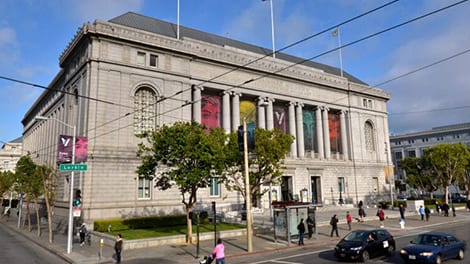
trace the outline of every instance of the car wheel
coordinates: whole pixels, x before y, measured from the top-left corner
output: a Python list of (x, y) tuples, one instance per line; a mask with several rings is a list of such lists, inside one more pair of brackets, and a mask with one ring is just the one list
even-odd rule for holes
[(367, 250), (364, 250), (362, 253), (361, 258), (362, 262), (367, 262), (370, 258), (370, 256)]
[(460, 249), (458, 254), (457, 259), (462, 260), (464, 259), (465, 254), (463, 249)]
[(442, 264), (442, 259), (440, 255), (437, 255), (436, 258), (435, 264)]
[(392, 245), (390, 245), (387, 249), (387, 254), (388, 256), (392, 256), (393, 255), (395, 251), (395, 247)]

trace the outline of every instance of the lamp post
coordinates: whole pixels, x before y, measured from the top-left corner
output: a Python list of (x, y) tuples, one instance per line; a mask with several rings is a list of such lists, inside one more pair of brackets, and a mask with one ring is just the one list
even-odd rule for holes
[(394, 176), (392, 180), (390, 173), (389, 156), (387, 144), (387, 142), (383, 142), (385, 143), (385, 151), (387, 163), (387, 175), (389, 180), (390, 196), (391, 202), (391, 206), (392, 210), (394, 208), (393, 191), (393, 187), (392, 182), (394, 182)]
[(245, 184), (245, 190), (246, 210), (247, 232), (247, 251), (252, 253), (252, 236), (253, 232), (252, 227), (252, 223), (251, 198), (251, 194), (249, 176), (248, 153), (247, 131), (246, 116), (243, 119), (243, 135), (244, 157), (244, 162)]
[[(67, 254), (70, 254), (72, 251), (73, 228), (73, 201), (74, 179), (74, 172), (73, 170), (71, 171), (70, 186), (69, 207), (68, 226), (67, 249)], [(75, 125), (73, 126), (66, 123), (58, 119), (41, 116), (39, 116), (39, 115), (34, 118), (37, 120), (53, 120), (66, 126), (73, 129), (72, 146), (72, 158), (71, 163), (75, 165), (75, 154), (76, 132), (76, 127)]]

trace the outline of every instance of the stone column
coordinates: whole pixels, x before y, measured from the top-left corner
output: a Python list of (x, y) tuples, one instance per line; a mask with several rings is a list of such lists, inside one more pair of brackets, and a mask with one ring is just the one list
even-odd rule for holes
[(192, 85), (193, 91), (193, 109), (192, 111), (193, 115), (192, 117), (195, 122), (201, 123), (201, 91), (204, 89), (202, 88), (204, 87)]
[(330, 159), (330, 155), (331, 151), (330, 146), (329, 127), (328, 116), (328, 112), (329, 108), (325, 106), (322, 114), (323, 118), (322, 117), (323, 127), (324, 145), (325, 157), (326, 159)]
[(264, 105), (265, 103), (265, 98), (261, 97), (258, 98), (257, 107), (257, 115), (258, 127), (264, 129), (266, 129), (266, 121), (265, 123), (266, 113)]
[(347, 141), (347, 136), (346, 123), (345, 116), (347, 112), (347, 111), (342, 110), (340, 113), (340, 124), (341, 138), (341, 142), (343, 157), (344, 160), (348, 160), (349, 158), (348, 152), (349, 153)]
[(296, 144), (297, 138), (296, 133), (295, 114), (295, 104), (294, 102), (290, 102), (288, 105), (289, 125), (289, 134), (293, 136), (294, 136), (294, 140), (290, 147), (291, 154), (293, 158), (296, 158), (297, 156), (297, 142)]
[(297, 103), (296, 112), (296, 119), (297, 137), (298, 157), (300, 158), (304, 158), (305, 154), (304, 138), (303, 131), (303, 119), (302, 112), (303, 104), (301, 103)]
[(318, 106), (315, 112), (316, 130), (316, 137), (318, 149), (318, 158), (320, 159), (324, 159), (324, 153), (323, 134), (323, 128), (321, 114), (323, 107)]
[(274, 128), (274, 118), (273, 105), (274, 99), (270, 98), (268, 98), (267, 101), (268, 104), (266, 109), (266, 113), (267, 125), (266, 129), (269, 130), (275, 129)]
[(231, 129), (230, 108), (230, 92), (226, 91), (225, 91), (221, 94), (223, 94), (223, 103), (222, 101), (223, 107), (222, 111), (223, 113), (222, 122), (222, 126), (226, 133), (230, 133)]
[(236, 131), (240, 125), (240, 97), (242, 94), (237, 92), (233, 92), (232, 103), (232, 131)]

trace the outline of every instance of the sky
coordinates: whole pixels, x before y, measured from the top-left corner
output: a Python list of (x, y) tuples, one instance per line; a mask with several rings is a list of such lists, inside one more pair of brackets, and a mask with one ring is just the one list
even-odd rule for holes
[[(470, 73), (467, 69), (470, 65), (470, 2), (466, 1), (455, 6), (419, 19), (416, 19), (437, 10), (461, 2), (458, 0), (400, 0), (379, 10), (344, 24), (339, 29), (340, 35), (335, 37), (328, 31), (282, 51), (286, 53), (340, 68), (366, 83), (390, 94), (391, 98), (386, 105), (389, 115), (389, 128), (392, 135), (428, 130), (435, 127), (470, 122)], [(21, 122), (25, 114), (44, 90), (39, 86), (48, 86), (60, 69), (58, 61), (60, 55), (82, 25), (97, 20), (108, 20), (130, 11), (174, 23), (178, 21), (177, 0), (86, 0), (74, 1), (52, 0), (1, 0), (0, 5), (0, 142), (8, 142), (22, 135), (23, 128)], [(387, 0), (243, 0), (179, 0), (179, 25), (231, 38), (270, 49), (272, 45), (270, 3), (272, 3), (274, 24), (274, 46), (278, 50), (298, 41), (304, 39), (392, 1)], [(38, 87), (6, 79), (12, 79), (34, 84)], [(337, 48), (341, 43), (341, 61)]]

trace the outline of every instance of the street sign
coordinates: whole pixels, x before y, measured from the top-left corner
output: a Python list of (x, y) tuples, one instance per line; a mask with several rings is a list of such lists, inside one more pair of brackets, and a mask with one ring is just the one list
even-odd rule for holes
[(59, 166), (60, 171), (86, 171), (87, 169), (87, 164), (60, 164), (60, 168)]
[(81, 208), (73, 208), (73, 217), (80, 217), (81, 215)]

